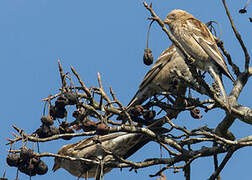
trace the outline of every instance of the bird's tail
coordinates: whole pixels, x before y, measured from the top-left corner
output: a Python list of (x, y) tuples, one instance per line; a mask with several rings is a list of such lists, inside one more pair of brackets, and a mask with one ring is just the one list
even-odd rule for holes
[(127, 106), (126, 110), (127, 108), (128, 110), (131, 106), (132, 107), (137, 104), (138, 99), (135, 95), (132, 100), (131, 100)]
[(133, 106), (142, 104), (145, 100), (147, 100), (149, 96), (145, 94), (145, 92), (141, 90), (139, 90), (139, 92), (138, 90), (132, 99), (127, 106), (126, 110), (127, 108), (127, 111), (130, 107), (134, 107)]
[(143, 88), (145, 89), (139, 89), (129, 103), (126, 109), (128, 110), (130, 108), (136, 105), (140, 105), (141, 104), (154, 94), (152, 94), (153, 91), (152, 90), (148, 88)]
[(220, 73), (215, 70), (213, 69), (215, 68), (209, 67), (209, 72), (212, 77), (219, 87), (222, 95), (226, 103), (228, 103), (228, 97), (223, 84), (222, 78)]

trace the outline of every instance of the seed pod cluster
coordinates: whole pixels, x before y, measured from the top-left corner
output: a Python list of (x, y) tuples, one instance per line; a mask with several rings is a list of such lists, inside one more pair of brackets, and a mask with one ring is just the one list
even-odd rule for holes
[(54, 122), (52, 116), (42, 116), (41, 119), (42, 124), (47, 125), (45, 126), (50, 126), (54, 124)]
[(63, 123), (64, 124), (61, 124), (59, 128), (55, 127), (52, 126), (57, 118), (59, 118), (61, 119), (66, 117), (67, 115), (67, 111), (65, 107), (66, 105), (70, 105), (77, 104), (78, 102), (78, 98), (77, 93), (70, 91), (72, 92), (67, 92), (63, 94), (59, 97), (57, 99), (55, 102), (55, 104), (50, 106), (49, 115), (47, 116), (42, 116), (41, 119), (42, 125), (34, 132), (39, 136), (37, 137), (44, 138), (49, 137), (58, 134), (69, 133), (73, 133), (74, 131), (68, 127)]
[(32, 176), (38, 175), (42, 175), (46, 174), (48, 170), (48, 166), (38, 157), (32, 152), (34, 151), (25, 147), (23, 147), (19, 150), (21, 150), (19, 154), (15, 153), (9, 153), (6, 159), (8, 165), (12, 167), (17, 167), (19, 171), (27, 175)]
[(65, 99), (65, 103), (68, 105), (73, 105), (78, 104), (79, 100), (78, 95), (77, 93), (73, 91), (68, 91), (70, 92), (66, 92), (61, 96)]
[(63, 93), (60, 97), (59, 96), (55, 102), (55, 105), (52, 105), (50, 108), (50, 114), (54, 120), (58, 118), (63, 119), (65, 116), (66, 118), (67, 112), (65, 106), (67, 105), (71, 105), (78, 104), (79, 101), (78, 96), (76, 92), (70, 91), (71, 92), (67, 92)]
[(138, 105), (134, 106), (134, 107), (130, 109), (129, 113), (134, 117), (136, 117), (143, 116), (144, 120), (149, 121), (154, 119), (156, 115), (156, 112), (152, 110), (148, 110), (148, 108), (146, 111), (144, 107), (140, 105)]
[(54, 126), (50, 126), (43, 124), (35, 131), (35, 134), (37, 134), (39, 138), (43, 138), (50, 137), (57, 134), (60, 134), (60, 132), (58, 128)]
[(66, 102), (65, 97), (64, 99), (61, 95), (55, 102), (55, 105), (50, 106), (50, 113), (49, 111), (50, 117), (51, 115), (54, 120), (58, 118), (62, 119), (66, 117), (67, 116), (67, 112), (65, 106), (67, 105)]

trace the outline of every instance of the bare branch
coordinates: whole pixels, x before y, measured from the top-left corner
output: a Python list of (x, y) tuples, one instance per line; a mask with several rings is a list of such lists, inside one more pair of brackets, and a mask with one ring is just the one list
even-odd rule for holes
[(228, 152), (218, 168), (217, 169), (211, 176), (208, 180), (213, 180), (217, 177), (224, 167), (228, 161), (232, 156), (235, 150), (231, 150), (233, 151), (228, 151)]
[(223, 41), (219, 40), (217, 40), (217, 44), (219, 48), (220, 46), (220, 50), (221, 49), (223, 53), (226, 57), (228, 61), (229, 65), (231, 65), (233, 71), (237, 77), (240, 75), (240, 70), (238, 66), (234, 63), (233, 62), (230, 55), (226, 49), (225, 49)]
[(241, 36), (237, 30), (234, 23), (229, 11), (225, 0), (222, 0), (225, 10), (231, 24), (231, 25), (236, 37), (240, 44), (243, 50), (245, 58), (245, 72), (247, 73), (249, 71), (250, 57), (246, 47), (241, 37)]
[(90, 99), (92, 96), (91, 92), (89, 90), (85, 85), (81, 79), (79, 75), (76, 70), (75, 70), (73, 66), (71, 66), (71, 69), (72, 71), (79, 81), (79, 82), (81, 85), (84, 91), (87, 95)]

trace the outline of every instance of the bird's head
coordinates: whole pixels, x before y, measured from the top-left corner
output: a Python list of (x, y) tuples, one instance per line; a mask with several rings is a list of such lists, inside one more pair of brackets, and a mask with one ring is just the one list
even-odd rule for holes
[(56, 171), (60, 168), (61, 168), (62, 159), (61, 158), (57, 158), (57, 156), (54, 160), (54, 165), (52, 169), (54, 173)]
[(177, 9), (173, 10), (172, 10), (168, 15), (164, 21), (164, 23), (169, 25), (170, 24), (176, 21), (184, 19), (188, 16), (190, 15), (190, 14), (183, 10)]
[[(54, 161), (54, 165), (52, 169), (54, 172), (60, 168), (64, 167), (64, 160), (65, 160), (64, 158), (56, 157), (55, 157)], [(71, 143), (70, 145), (66, 145), (61, 148), (57, 153), (58, 155), (67, 156), (69, 155), (69, 151), (71, 150), (73, 145)]]

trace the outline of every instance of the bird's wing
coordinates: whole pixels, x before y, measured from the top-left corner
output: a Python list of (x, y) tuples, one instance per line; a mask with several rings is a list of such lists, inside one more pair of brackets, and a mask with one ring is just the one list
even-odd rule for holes
[(139, 89), (140, 91), (146, 87), (156, 76), (162, 69), (170, 60), (173, 54), (173, 53), (176, 49), (175, 50), (174, 46), (172, 46), (166, 49), (166, 50), (162, 52), (160, 56), (153, 66), (147, 73), (143, 79), (139, 87)]
[(163, 51), (158, 59), (152, 67), (147, 73), (144, 77), (140, 85), (138, 90), (132, 99), (129, 103), (127, 107), (129, 108), (130, 107), (134, 104), (135, 101), (137, 101), (137, 95), (147, 87), (157, 75), (170, 60), (172, 56), (174, 51), (176, 50), (175, 47), (176, 46), (170, 46), (170, 47)]
[(103, 142), (106, 141), (113, 139), (119, 136), (125, 135), (127, 133), (111, 133), (111, 134), (100, 136), (96, 136), (88, 138), (86, 138), (82, 140), (77, 143), (75, 143), (75, 147), (74, 150), (80, 150), (86, 148), (95, 144), (97, 144), (97, 141)]
[(189, 26), (191, 28), (192, 36), (195, 40), (210, 57), (214, 60), (216, 64), (218, 64), (224, 74), (228, 76), (233, 82), (234, 80), (234, 79), (232, 75), (231, 75), (229, 71), (226, 63), (216, 44), (215, 40), (213, 36), (205, 24), (202, 23), (198, 20), (194, 18), (188, 18), (186, 22)]

